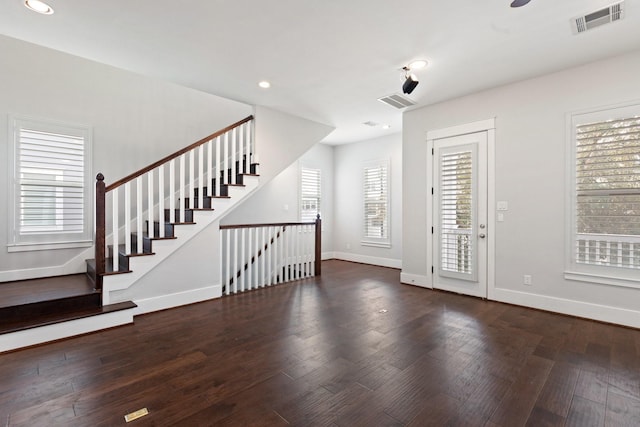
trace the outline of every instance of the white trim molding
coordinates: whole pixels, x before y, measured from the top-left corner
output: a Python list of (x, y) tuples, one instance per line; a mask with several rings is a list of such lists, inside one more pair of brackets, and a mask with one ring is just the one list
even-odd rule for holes
[(142, 299), (133, 301), (138, 306), (133, 313), (139, 315), (172, 308), (192, 304), (218, 298), (222, 296), (222, 285), (218, 284), (197, 289), (181, 292)]
[(429, 276), (420, 275), (412, 274), (401, 272), (400, 279), (401, 283), (409, 285), (412, 285), (430, 289), (432, 289), (431, 281)]
[(501, 302), (568, 315), (636, 328), (640, 328), (640, 311), (630, 310), (609, 306), (583, 302), (554, 297), (499, 288), (494, 289), (494, 300)]
[(340, 252), (334, 252), (334, 258), (340, 260), (348, 261), (379, 266), (400, 269), (402, 268), (402, 260), (370, 256), (350, 253)]

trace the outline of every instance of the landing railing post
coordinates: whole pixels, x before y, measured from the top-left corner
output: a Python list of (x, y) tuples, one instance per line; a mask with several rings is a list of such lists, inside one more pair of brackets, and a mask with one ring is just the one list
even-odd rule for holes
[(96, 275), (95, 280), (95, 286), (96, 290), (102, 290), (102, 281), (105, 270), (105, 237), (106, 231), (105, 218), (106, 214), (105, 191), (104, 174), (98, 173), (96, 177), (96, 221), (95, 244), (95, 271)]
[(321, 239), (322, 235), (321, 230), (321, 225), (322, 221), (319, 214), (318, 214), (316, 218), (315, 225), (315, 267), (314, 272), (315, 276), (321, 276)]

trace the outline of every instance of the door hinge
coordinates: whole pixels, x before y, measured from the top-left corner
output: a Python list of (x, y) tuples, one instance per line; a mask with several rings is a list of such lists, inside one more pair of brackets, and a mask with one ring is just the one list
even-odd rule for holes
[(436, 154), (435, 153), (435, 151), (433, 147), (432, 149), (432, 155)]
[(431, 233), (434, 234), (434, 228), (432, 225), (431, 229)]
[(431, 269), (431, 273), (434, 274), (434, 268), (432, 265)]
[(432, 186), (431, 193), (433, 196), (434, 194), (434, 189)]

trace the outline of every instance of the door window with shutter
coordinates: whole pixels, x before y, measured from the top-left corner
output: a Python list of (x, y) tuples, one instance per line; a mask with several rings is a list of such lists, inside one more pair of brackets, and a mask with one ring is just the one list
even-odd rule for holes
[(13, 140), (11, 144), (12, 167), (10, 173), (11, 187), (10, 226), (10, 241), (9, 250), (14, 251), (84, 246), (91, 243), (92, 220), (90, 173), (89, 169), (91, 149), (90, 128), (17, 117), (11, 119)]
[(572, 219), (571, 263), (575, 269), (591, 272), (634, 270), (640, 269), (640, 105), (572, 116), (572, 156), (573, 168), (572, 185), (573, 189), (571, 213)]

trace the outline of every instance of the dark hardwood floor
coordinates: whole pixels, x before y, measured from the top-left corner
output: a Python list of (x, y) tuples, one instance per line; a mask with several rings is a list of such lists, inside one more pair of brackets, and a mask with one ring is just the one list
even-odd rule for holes
[(441, 292), (400, 285), (398, 270), (334, 261), (324, 262), (322, 277), (138, 317), (135, 324), (0, 356), (0, 426), (98, 426), (125, 425), (124, 415), (146, 406), (150, 414), (127, 425), (142, 426), (285, 426), (413, 426), (442, 425), (515, 426), (526, 425), (615, 426), (640, 426), (640, 331)]

